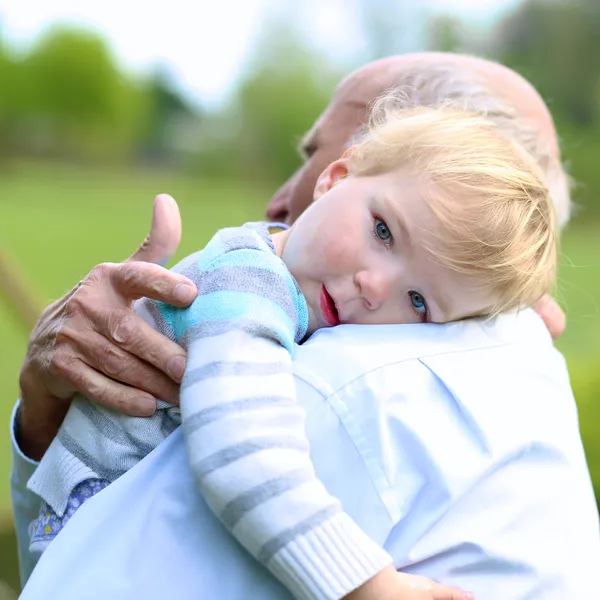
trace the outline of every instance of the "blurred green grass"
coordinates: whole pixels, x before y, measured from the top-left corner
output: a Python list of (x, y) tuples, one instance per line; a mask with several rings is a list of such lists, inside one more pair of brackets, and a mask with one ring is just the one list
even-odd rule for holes
[[(44, 304), (62, 295), (87, 273), (94, 264), (106, 261), (119, 261), (131, 254), (146, 235), (150, 220), (152, 199), (158, 192), (169, 192), (179, 201), (184, 224), (183, 241), (177, 257), (202, 247), (217, 228), (262, 217), (265, 205), (274, 188), (236, 181), (212, 181), (149, 169), (145, 171), (85, 169), (62, 165), (26, 165), (14, 165), (0, 172), (0, 248), (10, 256), (33, 283)], [(569, 314), (567, 332), (557, 343), (572, 368), (574, 388), (586, 390), (585, 411), (598, 415), (594, 400), (600, 389), (600, 383), (589, 384), (589, 372), (596, 372), (600, 357), (600, 223), (586, 223), (586, 215), (582, 213), (563, 236), (560, 280), (557, 296)], [(7, 305), (0, 300), (0, 418), (5, 431), (0, 437), (0, 522), (10, 523), (9, 473), (10, 463), (9, 416), (18, 393), (17, 378), (28, 335)], [(588, 454), (593, 472), (600, 474), (600, 454), (593, 449)], [(586, 441), (591, 442), (599, 428), (586, 419)], [(10, 543), (10, 537), (2, 538), (2, 547)], [(14, 574), (14, 563), (8, 569)]]

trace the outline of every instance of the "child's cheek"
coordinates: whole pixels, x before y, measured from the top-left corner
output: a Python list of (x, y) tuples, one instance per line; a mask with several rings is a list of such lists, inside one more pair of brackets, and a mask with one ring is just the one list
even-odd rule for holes
[(357, 242), (360, 240), (352, 240), (351, 234), (341, 234), (335, 238), (331, 238), (323, 249), (323, 255), (320, 259), (328, 271), (334, 271), (339, 274), (343, 274), (350, 270), (354, 270), (357, 266), (357, 254), (358, 250)]

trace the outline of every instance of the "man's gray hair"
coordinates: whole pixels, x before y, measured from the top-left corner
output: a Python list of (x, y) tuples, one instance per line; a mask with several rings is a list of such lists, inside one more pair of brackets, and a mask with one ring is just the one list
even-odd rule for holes
[(542, 172), (554, 203), (558, 225), (560, 229), (568, 222), (572, 205), (570, 195), (571, 181), (560, 162), (554, 155), (549, 145), (544, 140), (538, 127), (530, 121), (520, 116), (512, 104), (500, 98), (481, 81), (474, 72), (454, 63), (449, 62), (425, 67), (416, 66), (403, 69), (401, 83), (386, 91), (385, 95), (393, 99), (394, 105), (400, 109), (420, 106), (427, 107), (443, 106), (459, 108), (484, 115), (492, 121), (503, 131), (528, 151), (536, 160)]

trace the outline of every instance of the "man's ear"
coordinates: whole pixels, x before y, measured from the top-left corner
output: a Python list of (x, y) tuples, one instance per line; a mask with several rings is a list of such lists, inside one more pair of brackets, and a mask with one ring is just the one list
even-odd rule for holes
[(348, 161), (345, 153), (343, 157), (332, 163), (324, 170), (318, 178), (315, 186), (314, 195), (314, 200), (317, 200), (329, 191), (337, 183), (348, 175)]

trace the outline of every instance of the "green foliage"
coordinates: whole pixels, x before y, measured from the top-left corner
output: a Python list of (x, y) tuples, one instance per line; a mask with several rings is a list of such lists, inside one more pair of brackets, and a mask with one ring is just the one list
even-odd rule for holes
[(247, 174), (256, 173), (279, 179), (287, 177), (299, 165), (299, 157), (293, 142), (310, 128), (327, 103), (331, 90), (314, 83), (314, 66), (308, 61), (304, 61), (290, 53), (284, 61), (286, 68), (282, 70), (266, 65), (258, 70), (240, 86), (237, 99), (238, 115), (242, 123), (239, 140), (239, 157)]
[(155, 161), (167, 163), (173, 152), (172, 128), (182, 119), (187, 119), (188, 124), (194, 121), (194, 111), (173, 88), (169, 78), (169, 71), (158, 66), (147, 79), (144, 85), (145, 97), (147, 101), (147, 118), (145, 122), (146, 129), (141, 132), (140, 136), (143, 142), (143, 153), (145, 157)]
[(23, 62), (24, 79), (27, 83), (26, 96), (37, 131), (45, 132), (45, 146), (39, 149), (45, 152), (71, 157), (80, 156), (95, 158), (106, 157), (116, 154), (121, 158), (130, 152), (142, 125), (144, 112), (143, 99), (137, 88), (120, 73), (105, 41), (99, 35), (62, 28), (52, 30), (40, 40)]
[(18, 117), (25, 101), (22, 91), (22, 84), (23, 74), (19, 71), (19, 67), (17, 62), (10, 54), (3, 44), (0, 43), (0, 90), (11, 90), (11, 93), (4, 93), (0, 94), (0, 159), (8, 155), (14, 145), (13, 125), (15, 121)]
[(589, 222), (590, 220), (597, 221), (600, 216), (600, 203), (599, 199), (600, 183), (600, 170), (598, 166), (600, 159), (600, 134), (599, 127), (587, 128), (578, 127), (568, 120), (562, 119), (556, 123), (561, 140), (562, 155), (568, 171), (573, 181), (573, 199), (575, 203), (575, 215), (582, 220)]
[(102, 122), (108, 119), (115, 119), (119, 111), (119, 101), (118, 97), (120, 76), (116, 66), (103, 39), (93, 34), (60, 28), (52, 30), (39, 41), (27, 58), (26, 65), (31, 75), (33, 98), (37, 110), (51, 116), (55, 116), (66, 123), (89, 122)]
[(565, 0), (561, 1), (525, 0), (509, 15), (498, 29), (495, 36), (496, 58), (523, 75), (533, 83), (549, 106), (557, 125), (564, 159), (575, 182), (573, 197), (585, 219), (600, 217), (600, 202), (596, 199), (600, 185), (600, 171), (597, 166), (600, 156), (600, 44), (600, 8), (596, 0)]
[(439, 52), (461, 52), (463, 44), (462, 39), (461, 23), (458, 19), (448, 16), (439, 16), (430, 20), (429, 29), (429, 38), (434, 42), (432, 50)]
[(530, 0), (523, 3), (506, 20), (499, 33), (502, 60), (526, 76), (549, 102), (555, 115), (567, 118), (580, 125), (587, 126), (595, 122), (598, 114), (595, 98), (595, 92), (600, 73), (600, 13), (596, 0), (578, 0), (551, 2), (540, 0)]
[(596, 364), (582, 364), (575, 361), (569, 361), (569, 367), (574, 394), (578, 406), (580, 429), (598, 506), (600, 507), (600, 437), (599, 433), (600, 413), (600, 372)]
[(210, 157), (203, 153), (199, 168), (204, 174), (215, 168), (219, 173), (235, 173), (244, 178), (276, 180), (284, 180), (296, 169), (300, 161), (296, 148), (297, 143), (327, 105), (340, 75), (327, 70), (327, 60), (303, 45), (293, 30), (286, 26), (274, 24), (265, 29), (254, 56), (249, 62), (247, 74), (239, 83), (232, 103), (219, 114), (212, 115), (207, 127), (216, 131), (209, 149)]
[(164, 135), (151, 135), (154, 130), (168, 122), (165, 118), (165, 100), (170, 101), (169, 116), (177, 112), (188, 115), (190, 111), (162, 77), (152, 76), (148, 80), (132, 78), (120, 69), (103, 37), (95, 33), (66, 27), (54, 27), (42, 36), (25, 56), (18, 58), (11, 56), (7, 49), (0, 47), (0, 87), (11, 92), (0, 95), (0, 148), (5, 156), (10, 155), (36, 156), (119, 163), (136, 156), (145, 144), (168, 146), (169, 142)]

